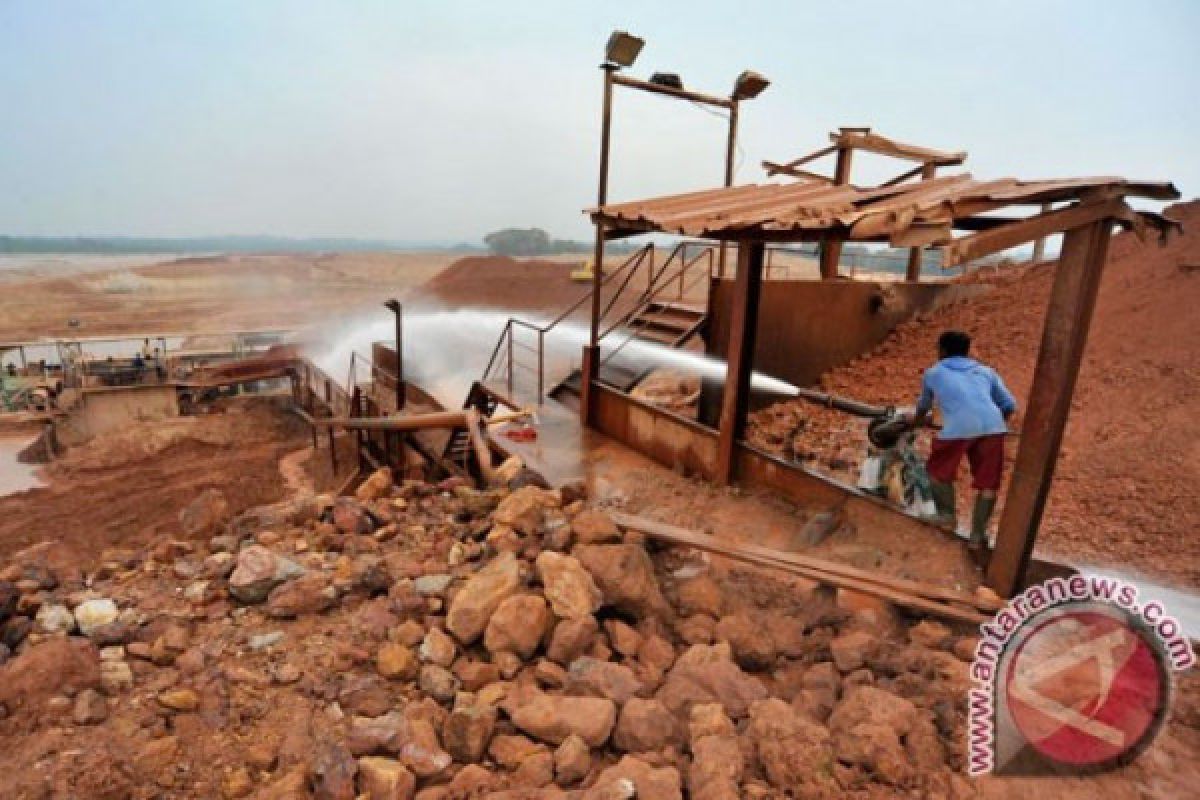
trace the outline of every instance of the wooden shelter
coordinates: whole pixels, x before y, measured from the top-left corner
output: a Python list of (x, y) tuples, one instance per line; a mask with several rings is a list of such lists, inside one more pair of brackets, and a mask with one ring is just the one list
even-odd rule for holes
[[(1131, 197), (1170, 200), (1180, 197), (1173, 184), (1108, 177), (1023, 181), (1009, 178), (983, 181), (966, 174), (932, 177), (931, 168), (960, 163), (963, 156), (897, 144), (862, 129), (842, 129), (827, 152), (839, 152), (839, 179), (826, 179), (799, 169), (805, 159), (767, 168), (802, 177), (798, 182), (734, 186), (603, 206), (588, 210), (602, 238), (613, 239), (645, 233), (674, 234), (737, 244), (738, 260), (714, 463), (709, 475), (719, 482), (731, 482), (746, 421), (758, 301), (763, 281), (764, 254), (767, 243), (885, 242), (896, 247), (940, 248), (944, 267), (954, 266), (1054, 234), (1065, 234), (1048, 310), (1015, 467), (988, 576), (989, 585), (1006, 595), (1017, 589), (1027, 567), (1050, 486), (1113, 226), (1132, 228), (1138, 236), (1164, 239), (1176, 224), (1159, 213), (1132, 210), (1125, 200)], [(856, 147), (917, 161), (918, 169), (880, 186), (864, 188), (847, 183), (849, 153)], [(585, 350), (581, 413), (592, 422), (598, 360), (598, 332), (594, 318), (591, 343)], [(1060, 206), (1024, 217), (1009, 215), (1015, 207), (1047, 208), (1049, 203)], [(906, 179), (925, 171), (926, 177), (916, 183)]]

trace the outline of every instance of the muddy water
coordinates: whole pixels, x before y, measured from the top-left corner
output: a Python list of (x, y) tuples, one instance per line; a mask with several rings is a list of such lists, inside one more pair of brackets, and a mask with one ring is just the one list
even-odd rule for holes
[(17, 457), (18, 453), (34, 441), (36, 437), (0, 435), (0, 496), (6, 495), (43, 485), (43, 481), (38, 477), (36, 465), (28, 465), (18, 462)]

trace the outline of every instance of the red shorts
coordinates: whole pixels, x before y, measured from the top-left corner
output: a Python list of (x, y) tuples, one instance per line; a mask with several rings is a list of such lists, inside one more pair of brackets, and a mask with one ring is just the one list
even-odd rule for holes
[(1005, 434), (995, 434), (975, 438), (942, 440), (936, 438), (932, 440), (930, 453), (926, 465), (930, 478), (942, 483), (955, 483), (960, 462), (965, 453), (967, 457), (973, 479), (972, 486), (978, 490), (996, 490), (1000, 488), (1004, 462), (1004, 446)]

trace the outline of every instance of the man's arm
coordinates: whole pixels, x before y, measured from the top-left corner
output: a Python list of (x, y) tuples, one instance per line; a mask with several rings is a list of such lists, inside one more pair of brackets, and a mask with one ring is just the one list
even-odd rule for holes
[(1003, 416), (1006, 420), (1011, 417), (1018, 407), (1015, 399), (1004, 383), (1002, 379), (994, 369), (991, 372), (991, 381), (990, 394), (993, 401), (1001, 411)]
[(932, 410), (934, 398), (933, 392), (929, 384), (928, 375), (927, 371), (922, 380), (922, 389), (917, 401), (915, 413), (910, 423), (911, 427), (915, 429), (925, 424)]

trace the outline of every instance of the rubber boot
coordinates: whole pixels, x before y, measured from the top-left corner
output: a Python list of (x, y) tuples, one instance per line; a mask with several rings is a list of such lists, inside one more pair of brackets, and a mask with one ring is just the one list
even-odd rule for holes
[(996, 504), (996, 495), (980, 493), (976, 496), (973, 508), (969, 543), (972, 548), (986, 548), (988, 541), (988, 524)]
[(931, 493), (936, 512), (933, 522), (953, 531), (957, 523), (956, 502), (956, 494), (954, 485), (950, 483), (944, 483), (930, 479), (930, 486)]

